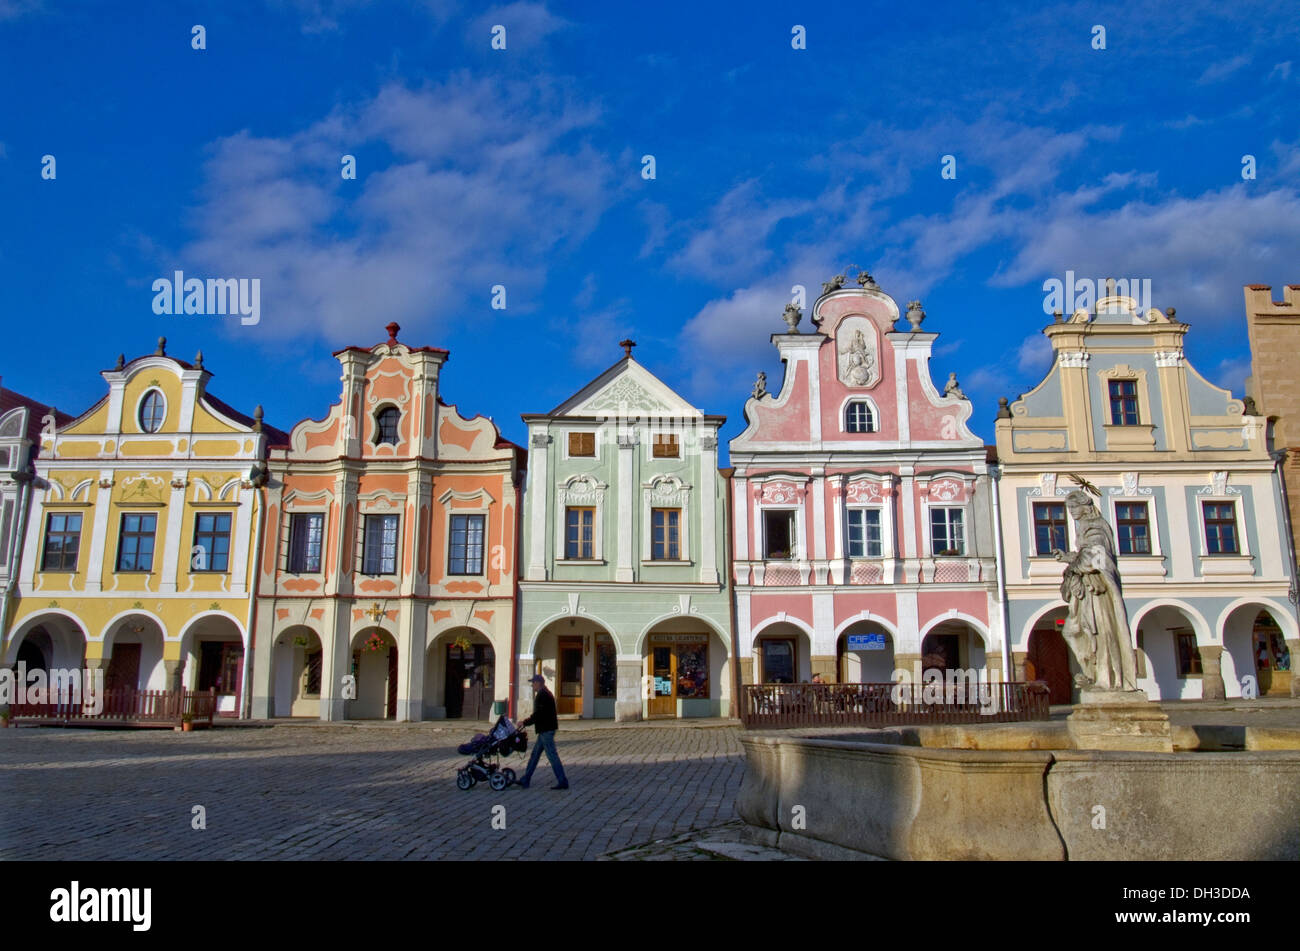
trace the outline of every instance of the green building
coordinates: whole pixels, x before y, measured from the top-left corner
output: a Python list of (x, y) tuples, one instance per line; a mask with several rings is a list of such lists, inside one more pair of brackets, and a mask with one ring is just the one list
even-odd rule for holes
[[(702, 414), (631, 357), (632, 342), (624, 341), (625, 357), (549, 413), (523, 416), (529, 430), (530, 457), (524, 506), (518, 678), (522, 687), (539, 670), (556, 696), (559, 715), (626, 720), (730, 715), (733, 676), (729, 592), (727, 586), (726, 481), (717, 469), (718, 431), (726, 418)], [(521, 717), (531, 708), (531, 692), (521, 689)]]

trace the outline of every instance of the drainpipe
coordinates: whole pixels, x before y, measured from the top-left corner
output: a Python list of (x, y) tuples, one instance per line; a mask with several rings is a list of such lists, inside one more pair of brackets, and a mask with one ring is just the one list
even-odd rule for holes
[(9, 645), (9, 634), (10, 612), (13, 596), (17, 586), (19, 574), (18, 558), (22, 550), (21, 542), (25, 537), (28, 515), (27, 506), (32, 478), (31, 473), (22, 469), (13, 471), (11, 476), (18, 487), (15, 516), (11, 524), (11, 536), (7, 543), (9, 548), (7, 561), (9, 576), (3, 595), (3, 610), (0, 614), (0, 663)]
[(512, 720), (517, 719), (517, 673), (519, 650), (521, 615), (520, 558), (522, 553), (523, 499), (523, 473), (518, 467), (518, 456), (516, 453), (514, 481), (515, 499), (515, 550), (512, 557), (513, 590), (514, 594), (512, 617), (511, 648), (508, 669), (508, 715)]
[(265, 495), (268, 470), (263, 467), (255, 474), (254, 485), (257, 491), (255, 498), (258, 508), (258, 517), (254, 546), (253, 581), (251, 591), (248, 629), (249, 633), (249, 645), (245, 660), (243, 699), (240, 719), (251, 719), (251, 690), (256, 641), (258, 604), (257, 600), (259, 591), (266, 509)]
[(733, 680), (730, 713), (731, 718), (738, 718), (740, 709), (740, 695), (742, 689), (737, 625), (738, 626), (733, 564), (734, 552), (731, 547), (734, 536), (734, 506), (733, 502), (734, 476), (734, 466), (725, 476), (726, 489), (725, 496), (727, 511), (723, 565), (725, 572), (724, 583), (730, 591), (729, 601), (731, 629), (732, 675)]
[[(1297, 609), (1300, 604), (1300, 584), (1296, 576), (1297, 563), (1292, 521), (1288, 499), (1284, 468), (1285, 460), (1290, 450), (1284, 449), (1271, 454), (1274, 461), (1274, 473), (1276, 477), (1282, 505), (1289, 558), (1290, 579), (1288, 598), (1297, 621), (1297, 625), (1300, 626), (1300, 614), (1297, 614)], [(1297, 695), (1293, 689), (1293, 696)]]
[(988, 472), (992, 481), (993, 516), (995, 533), (995, 557), (999, 612), (1003, 631), (1003, 670), (1005, 682), (1011, 683), (1013, 679), (1012, 641), (1011, 637), (1005, 577), (1004, 545), (1000, 504), (1000, 484), (1001, 468), (999, 464), (988, 465)]

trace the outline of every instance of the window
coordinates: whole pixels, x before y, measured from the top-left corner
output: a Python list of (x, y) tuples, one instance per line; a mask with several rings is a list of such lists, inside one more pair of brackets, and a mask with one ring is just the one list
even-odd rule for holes
[(615, 645), (611, 638), (603, 635), (597, 635), (597, 654), (596, 697), (606, 699), (616, 698), (617, 693), (617, 657)]
[(165, 415), (165, 404), (161, 392), (154, 390), (150, 390), (146, 394), (140, 404), (139, 417), (139, 423), (142, 430), (148, 433), (158, 433), (162, 427)]
[(14, 504), (13, 500), (6, 500), (3, 506), (3, 511), (0, 515), (0, 567), (6, 566), (8, 562), (8, 556), (10, 547), (9, 540), (12, 524), (12, 519)]
[(767, 511), (763, 513), (764, 523), (764, 557), (770, 560), (789, 560), (794, 558), (795, 522), (795, 513), (788, 511)]
[(479, 575), (483, 573), (483, 555), (485, 528), (485, 516), (481, 514), (452, 515), (450, 530), (449, 573), (455, 575)]
[(762, 683), (795, 683), (796, 664), (795, 641), (786, 639), (778, 640), (761, 640)]
[(1124, 503), (1116, 505), (1117, 540), (1120, 555), (1151, 555), (1150, 531), (1147, 504), (1143, 503)]
[(1138, 425), (1138, 421), (1137, 380), (1113, 380), (1108, 382), (1111, 414), (1111, 424), (1116, 425)]
[(591, 507), (567, 507), (566, 512), (566, 559), (594, 559), (594, 523), (595, 509)]
[(932, 554), (938, 556), (964, 555), (963, 510), (959, 508), (930, 508)]
[(1067, 550), (1066, 516), (1064, 503), (1050, 502), (1052, 503), (1035, 503), (1033, 507), (1036, 550), (1037, 555), (1050, 555), (1055, 550)]
[(1235, 521), (1235, 506), (1231, 503), (1220, 503), (1204, 502), (1203, 507), (1205, 526), (1207, 551), (1209, 555), (1232, 554), (1239, 554), (1239, 549)]
[(677, 434), (656, 434), (653, 446), (653, 458), (676, 458), (680, 456)]
[(676, 674), (677, 679), (676, 690), (677, 699), (709, 699), (709, 673), (708, 644), (706, 639), (704, 642), (695, 642), (677, 643)]
[(849, 509), (848, 514), (848, 557), (880, 557), (883, 552), (881, 528), (881, 513), (879, 509)]
[(680, 541), (680, 509), (654, 508), (652, 512), (652, 544), (651, 551), (653, 560), (681, 560)]
[(42, 562), (42, 571), (76, 571), (82, 518), (81, 514), (63, 514), (51, 513), (47, 518), (46, 536)]
[(592, 457), (596, 456), (595, 447), (595, 432), (570, 432), (568, 435), (569, 457)]
[(191, 569), (199, 571), (225, 572), (228, 571), (231, 518), (229, 513), (200, 514), (196, 516), (194, 544), (191, 554)]
[(305, 655), (305, 661), (303, 695), (311, 697), (319, 697), (321, 689), (323, 651), (318, 649)]
[(845, 430), (850, 433), (870, 433), (876, 431), (875, 417), (870, 404), (864, 401), (855, 401), (847, 404), (845, 420)]
[(116, 570), (151, 572), (156, 526), (156, 514), (123, 513), (122, 519)]
[(365, 520), (365, 532), (363, 550), (363, 573), (369, 575), (396, 574), (398, 537), (398, 515), (366, 515)]
[(318, 513), (300, 513), (290, 515), (290, 540), (288, 570), (292, 573), (317, 573), (321, 571), (321, 558), (324, 514)]
[(400, 418), (400, 411), (395, 407), (389, 406), (379, 411), (376, 417), (376, 429), (375, 444), (380, 445), (384, 444), (397, 445), (399, 441), (398, 430), (398, 425)]
[(1178, 664), (1179, 678), (1197, 677), (1202, 676), (1203, 670), (1201, 657), (1194, 632), (1186, 629), (1176, 629), (1170, 632), (1174, 635)]

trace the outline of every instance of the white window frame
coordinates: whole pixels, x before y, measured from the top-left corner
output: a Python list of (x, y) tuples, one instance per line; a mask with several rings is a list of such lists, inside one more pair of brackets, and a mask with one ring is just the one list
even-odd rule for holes
[[(557, 486), (555, 498), (555, 560), (557, 564), (582, 565), (604, 564), (605, 560), (603, 545), (607, 486), (590, 474), (578, 473), (569, 477)], [(594, 507), (593, 530), (593, 559), (568, 559), (567, 554), (567, 521), (566, 512), (569, 507)], [(591, 493), (584, 493), (577, 498), (569, 498), (570, 487), (579, 480), (589, 481), (595, 487)], [(564, 437), (567, 451), (567, 433)]]
[[(648, 565), (683, 565), (693, 563), (689, 526), (691, 514), (690, 507), (692, 487), (674, 476), (658, 475), (642, 485), (642, 562)], [(679, 539), (679, 559), (653, 559), (652, 516), (654, 508), (674, 508), (680, 510)], [(671, 485), (675, 488), (671, 494), (654, 492), (655, 486)]]
[[(1154, 496), (1136, 496), (1114, 495), (1109, 498), (1109, 523), (1115, 539), (1115, 550), (1117, 559), (1138, 558), (1163, 558), (1164, 554), (1160, 542), (1158, 512)], [(1146, 504), (1151, 553), (1145, 554), (1127, 554), (1120, 551), (1120, 540), (1118, 528), (1118, 504)]]
[[(1238, 494), (1215, 495), (1215, 494), (1193, 495), (1199, 529), (1200, 558), (1215, 561), (1233, 559), (1248, 559), (1254, 556), (1250, 548), (1244, 513), (1243, 498)], [(1233, 506), (1235, 528), (1239, 545), (1239, 552), (1232, 554), (1211, 554), (1208, 550), (1207, 528), (1204, 510), (1204, 503), (1217, 504), (1229, 504)]]
[[(284, 511), (286, 544), (284, 550), (284, 562), (282, 568), (284, 574), (300, 577), (324, 575), (329, 547), (329, 515), (327, 507), (307, 507), (301, 508), (287, 506)], [(294, 515), (320, 515), (322, 519), (322, 526), (320, 568), (314, 572), (310, 571), (296, 572), (291, 569), (293, 548), (293, 519)]]
[[(930, 558), (966, 558), (973, 557), (970, 552), (971, 546), (970, 530), (971, 526), (969, 516), (970, 502), (964, 503), (941, 502), (937, 504), (927, 501), (922, 507), (923, 511), (926, 552)], [(957, 554), (948, 555), (936, 553), (933, 549), (932, 512), (937, 509), (961, 511), (962, 515), (963, 537), (962, 551)]]
[[(884, 505), (876, 504), (871, 505), (859, 504), (845, 505), (844, 558), (852, 561), (879, 560), (890, 557), (889, 548), (886, 537), (887, 520)], [(851, 520), (852, 512), (877, 512), (881, 552), (876, 555), (869, 554), (855, 555), (851, 553)], [(864, 547), (867, 542), (867, 538), (864, 519)]]
[[(854, 394), (845, 398), (840, 405), (838, 427), (841, 435), (849, 435), (856, 436), (868, 434), (878, 434), (881, 430), (882, 421), (879, 408), (873, 399), (862, 394)], [(865, 403), (871, 412), (874, 428), (865, 433), (857, 433), (849, 431), (847, 416), (850, 405), (856, 403)]]
[[(586, 460), (594, 463), (602, 461), (602, 441), (601, 436), (602, 428), (600, 424), (593, 423), (588, 426), (580, 425), (574, 425), (564, 428), (562, 436), (562, 460)], [(594, 456), (571, 456), (569, 450), (569, 433), (588, 433), (592, 433), (594, 442)]]
[[(156, 436), (163, 432), (169, 412), (169, 403), (166, 395), (159, 386), (148, 386), (137, 401), (134, 416), (134, 421), (141, 435), (148, 436)], [(144, 403), (150, 394), (158, 394), (162, 402), (163, 414), (157, 430), (151, 431), (145, 428), (142, 417)]]
[[(809, 560), (804, 557), (806, 550), (804, 537), (803, 508), (802, 504), (772, 504), (759, 506), (760, 559), (766, 563), (779, 565), (800, 563)], [(791, 557), (784, 559), (768, 558), (766, 539), (766, 515), (772, 512), (790, 513), (794, 515), (795, 533), (792, 543)]]

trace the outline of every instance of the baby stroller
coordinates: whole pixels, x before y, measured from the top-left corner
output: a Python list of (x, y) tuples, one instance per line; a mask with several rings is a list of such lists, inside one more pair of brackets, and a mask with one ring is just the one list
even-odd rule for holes
[(457, 771), (457, 787), (468, 791), (477, 782), (486, 780), (494, 791), (501, 791), (516, 781), (515, 773), (511, 768), (500, 769), (498, 757), (527, 751), (527, 733), (517, 728), (507, 716), (501, 715), (489, 734), (476, 734), (474, 738), (458, 747), (458, 753), (472, 757), (468, 764)]

